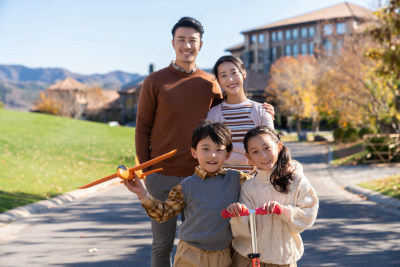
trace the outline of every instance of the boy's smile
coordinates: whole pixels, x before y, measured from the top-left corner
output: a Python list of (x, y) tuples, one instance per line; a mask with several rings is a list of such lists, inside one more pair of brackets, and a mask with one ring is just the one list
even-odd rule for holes
[(213, 173), (219, 170), (223, 165), (225, 160), (229, 158), (230, 152), (228, 153), (225, 145), (218, 145), (217, 143), (213, 142), (211, 138), (208, 136), (198, 142), (196, 149), (191, 148), (192, 156), (197, 159), (199, 163), (200, 168), (210, 173)]

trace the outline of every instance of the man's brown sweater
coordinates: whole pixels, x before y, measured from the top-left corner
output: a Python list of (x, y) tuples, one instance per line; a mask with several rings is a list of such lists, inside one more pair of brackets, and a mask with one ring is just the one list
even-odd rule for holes
[(151, 166), (150, 169), (163, 168), (160, 173), (166, 175), (183, 177), (192, 175), (198, 162), (192, 157), (190, 150), (192, 133), (194, 129), (201, 120), (205, 119), (210, 107), (220, 103), (222, 100), (222, 94), (217, 82), (211, 75), (199, 69), (192, 73), (184, 73), (177, 70), (170, 66), (160, 70), (151, 74), (144, 80), (139, 99), (137, 115), (135, 140), (136, 144), (136, 152), (140, 162), (144, 162), (168, 152), (174, 149), (178, 150), (176, 154), (170, 158), (158, 164)]

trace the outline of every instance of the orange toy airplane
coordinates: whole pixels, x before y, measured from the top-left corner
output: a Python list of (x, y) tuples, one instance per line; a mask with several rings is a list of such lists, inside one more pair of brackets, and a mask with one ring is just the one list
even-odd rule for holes
[(143, 173), (142, 170), (143, 169), (160, 162), (170, 157), (178, 151), (176, 149), (165, 154), (141, 164), (139, 164), (138, 160), (135, 156), (135, 161), (137, 166), (130, 168), (125, 167), (127, 166), (121, 165), (117, 167), (117, 173), (110, 175), (95, 181), (83, 186), (79, 187), (79, 189), (85, 189), (118, 177), (122, 179), (129, 180), (134, 179), (134, 174), (135, 172), (139, 179), (143, 179), (148, 175), (162, 170), (162, 168), (156, 169)]

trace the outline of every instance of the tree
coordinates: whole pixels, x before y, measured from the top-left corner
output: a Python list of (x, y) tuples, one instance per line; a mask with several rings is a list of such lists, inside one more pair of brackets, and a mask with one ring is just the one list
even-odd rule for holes
[(372, 48), (376, 49), (380, 46), (367, 35), (357, 34), (345, 37), (339, 50), (332, 51), (328, 54), (322, 56), (319, 60), (319, 68), (320, 72), (319, 77), (318, 93), (320, 96), (320, 110), (326, 118), (336, 120), (340, 126), (344, 127), (368, 124), (379, 127), (384, 132), (384, 124), (394, 116), (396, 116), (395, 101), (395, 95), (391, 88), (392, 81), (376, 74), (381, 65), (365, 56), (366, 52)]
[(392, 112), (392, 115), (390, 123), (396, 131), (400, 132), (400, 0), (388, 0), (386, 5), (374, 12), (375, 15), (378, 19), (377, 25), (369, 28), (368, 32), (380, 45), (379, 47), (370, 49), (367, 53), (369, 57), (377, 61), (379, 65), (376, 72), (384, 81), (386, 91), (391, 91), (395, 98), (394, 102), (395, 102), (394, 108), (397, 112)]
[(266, 90), (276, 95), (279, 108), (283, 115), (290, 116), (294, 116), (296, 120), (297, 133), (301, 135), (301, 121), (306, 118), (310, 118), (314, 121), (319, 121), (319, 113), (317, 107), (317, 98), (316, 91), (317, 79), (316, 58), (309, 56), (301, 56), (297, 58), (291, 57), (285, 57), (278, 60), (271, 66), (270, 77)]
[(39, 95), (39, 100), (37, 100), (34, 104), (34, 110), (38, 111), (39, 112), (48, 114), (57, 115), (59, 114), (59, 109), (56, 104), (53, 98), (45, 93), (46, 92), (40, 92)]

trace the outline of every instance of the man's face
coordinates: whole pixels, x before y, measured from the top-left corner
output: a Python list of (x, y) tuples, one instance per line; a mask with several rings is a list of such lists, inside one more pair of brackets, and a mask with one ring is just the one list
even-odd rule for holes
[(174, 39), (172, 40), (172, 44), (174, 48), (176, 55), (176, 64), (179, 66), (184, 67), (195, 62), (197, 55), (201, 48), (202, 44), (200, 33), (193, 28), (184, 27), (180, 27), (176, 29)]

